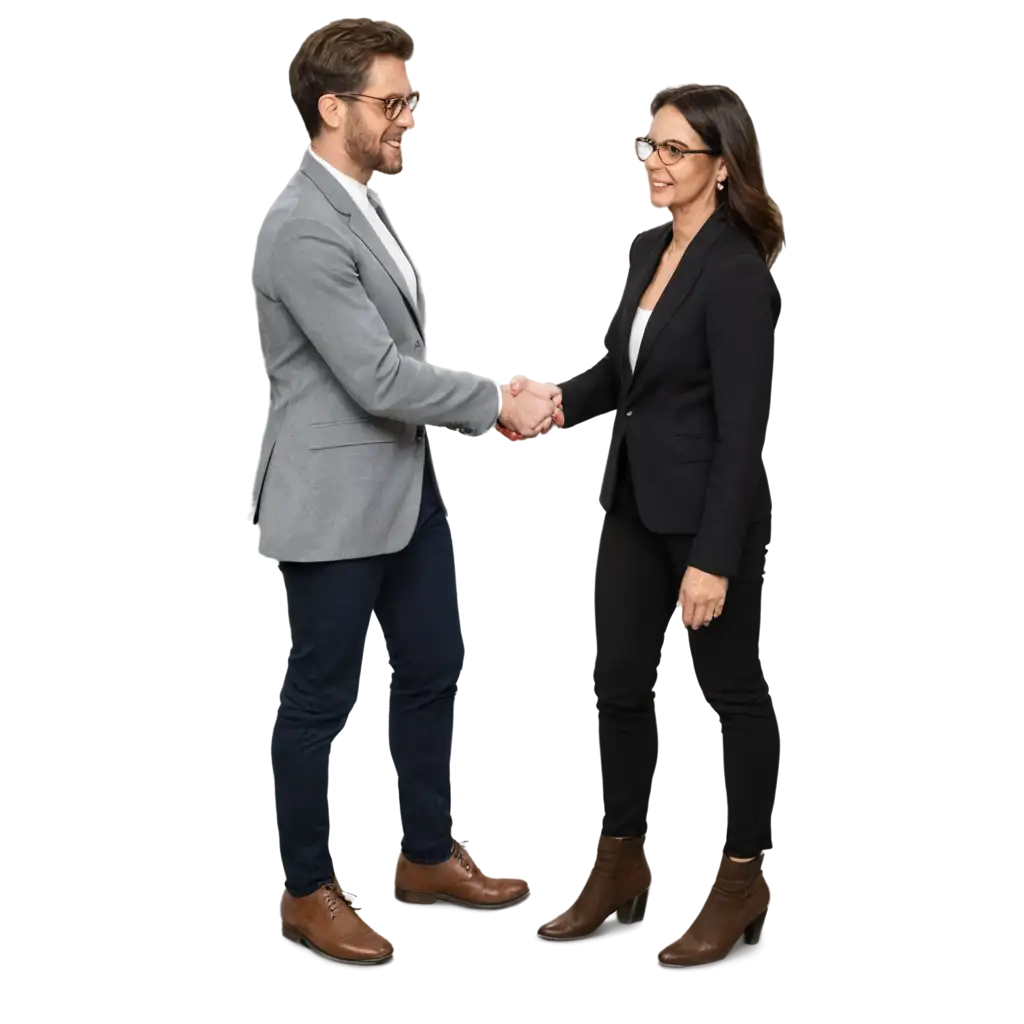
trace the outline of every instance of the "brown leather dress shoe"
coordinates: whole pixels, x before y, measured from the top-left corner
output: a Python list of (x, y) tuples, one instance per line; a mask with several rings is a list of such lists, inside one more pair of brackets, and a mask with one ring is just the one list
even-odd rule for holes
[(566, 912), (540, 928), (537, 933), (543, 938), (553, 940), (577, 939), (590, 935), (616, 910), (621, 923), (629, 924), (641, 921), (644, 916), (651, 879), (651, 873), (643, 851), (645, 837), (612, 837), (601, 835), (596, 862), (578, 899)]
[(409, 903), (425, 904), (444, 901), (468, 907), (494, 909), (510, 906), (523, 900), (530, 894), (526, 881), (514, 879), (492, 879), (482, 873), (462, 845), (454, 841), (451, 855), (447, 861), (434, 865), (422, 864), (410, 861), (401, 853), (397, 865), (395, 883), (395, 895), (398, 900)]
[(378, 964), (390, 960), (393, 954), (393, 946), (362, 921), (335, 881), (322, 886), (312, 894), (297, 898), (285, 891), (281, 901), (282, 932), (285, 937), (304, 946), (329, 959), (349, 964)]
[(689, 929), (682, 937), (659, 954), (659, 960), (663, 965), (680, 967), (700, 965), (720, 960), (728, 954), (742, 935), (750, 945), (758, 943), (769, 903), (770, 893), (761, 871), (763, 854), (746, 863), (738, 863), (723, 855), (717, 879), (701, 911)]

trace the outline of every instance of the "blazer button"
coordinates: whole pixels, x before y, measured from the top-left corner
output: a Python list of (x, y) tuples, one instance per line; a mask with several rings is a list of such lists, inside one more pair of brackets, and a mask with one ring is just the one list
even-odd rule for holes
[(627, 417), (631, 417), (633, 413), (631, 409), (626, 411), (626, 415)]

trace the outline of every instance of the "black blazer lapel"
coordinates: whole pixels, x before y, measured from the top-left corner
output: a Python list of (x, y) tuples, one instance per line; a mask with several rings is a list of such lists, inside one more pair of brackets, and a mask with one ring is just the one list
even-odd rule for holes
[[(724, 210), (719, 209), (705, 222), (691, 241), (672, 277), (654, 308), (643, 337), (631, 383), (641, 374), (660, 335), (690, 293), (699, 278), (709, 252), (725, 229), (727, 224)], [(642, 294), (654, 273), (653, 266), (638, 296)], [(657, 257), (661, 255), (662, 249), (658, 248)]]
[(672, 226), (670, 221), (660, 231), (653, 235), (644, 251), (638, 254), (636, 263), (628, 278), (623, 301), (623, 306), (618, 329), (618, 359), (621, 378), (627, 390), (632, 383), (633, 372), (629, 360), (629, 344), (633, 323), (640, 300), (655, 274), (662, 255), (671, 238)]

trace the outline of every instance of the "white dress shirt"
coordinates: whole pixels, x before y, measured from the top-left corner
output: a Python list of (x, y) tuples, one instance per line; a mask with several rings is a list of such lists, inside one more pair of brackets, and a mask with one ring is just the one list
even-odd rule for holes
[[(418, 291), (414, 269), (405, 253), (374, 208), (371, 198), (381, 206), (379, 199), (365, 184), (344, 174), (317, 154), (310, 148), (309, 153), (335, 177), (347, 191), (358, 208), (364, 215), (395, 262), (408, 286), (415, 304), (418, 300)], [(498, 401), (495, 424), (500, 414), (503, 403), (501, 387), (495, 382)]]

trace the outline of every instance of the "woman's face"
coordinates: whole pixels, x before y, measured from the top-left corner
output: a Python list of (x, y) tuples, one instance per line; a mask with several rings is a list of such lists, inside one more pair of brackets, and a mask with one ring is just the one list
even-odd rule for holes
[[(713, 204), (717, 183), (727, 177), (724, 161), (721, 157), (702, 154), (684, 155), (667, 165), (663, 160), (659, 150), (655, 149), (645, 162), (651, 193), (651, 201), (654, 206), (663, 208), (687, 206), (706, 198)], [(684, 116), (673, 106), (669, 105), (658, 111), (652, 122), (648, 137), (654, 142), (672, 147), (665, 153), (670, 162), (681, 152), (708, 149), (707, 145), (694, 130)]]

